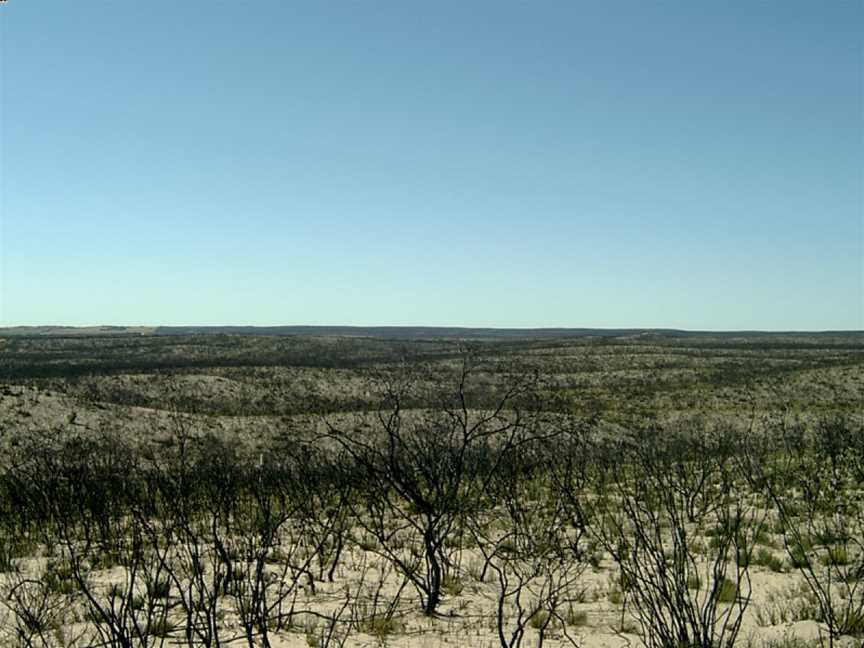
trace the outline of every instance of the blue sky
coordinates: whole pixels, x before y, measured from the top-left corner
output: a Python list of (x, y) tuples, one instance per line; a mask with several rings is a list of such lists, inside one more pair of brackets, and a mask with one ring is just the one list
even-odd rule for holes
[(0, 8), (0, 165), (0, 324), (297, 324), (648, 327), (809, 330), (864, 328), (862, 49), (864, 3), (857, 1), (459, 1), (173, 2), (10, 0)]

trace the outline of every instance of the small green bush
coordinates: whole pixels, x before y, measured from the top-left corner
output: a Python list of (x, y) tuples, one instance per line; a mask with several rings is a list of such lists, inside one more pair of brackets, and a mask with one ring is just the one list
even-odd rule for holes
[(529, 622), (530, 626), (535, 629), (538, 630), (545, 626), (548, 622), (548, 620), (550, 615), (548, 611), (543, 610), (539, 610), (531, 616)]
[(175, 629), (174, 625), (166, 619), (159, 619), (150, 626), (150, 632), (154, 637), (164, 638), (169, 636)]
[(441, 588), (444, 593), (450, 596), (459, 596), (462, 592), (464, 588), (463, 584), (459, 578), (455, 576), (447, 574), (442, 580)]
[(773, 551), (763, 548), (757, 550), (752, 559), (753, 564), (767, 567), (772, 571), (779, 573), (783, 571), (784, 563), (782, 559), (774, 555)]
[(74, 574), (70, 566), (62, 563), (58, 563), (54, 561), (49, 561), (43, 579), (44, 584), (48, 590), (56, 594), (66, 595), (70, 595), (78, 591), (78, 585), (75, 579)]
[(399, 631), (401, 626), (397, 620), (391, 617), (382, 615), (376, 615), (360, 621), (357, 626), (359, 631), (377, 638), (379, 640), (389, 635), (395, 634)]
[(850, 562), (848, 551), (843, 547), (829, 546), (826, 552), (820, 556), (820, 562), (826, 566), (847, 566)]
[(717, 600), (721, 603), (733, 603), (737, 600), (738, 594), (738, 588), (736, 584), (727, 578), (723, 578), (718, 587), (718, 595)]
[(571, 606), (570, 606), (564, 619), (566, 624), (573, 627), (579, 627), (587, 625), (588, 619), (587, 611), (576, 610)]
[(171, 587), (171, 583), (169, 579), (164, 579), (162, 580), (155, 580), (148, 583), (147, 586), (148, 596), (155, 598), (168, 598), (170, 595)]
[(845, 635), (856, 636), (856, 637), (864, 635), (864, 610), (858, 609), (849, 609), (844, 619), (841, 621), (839, 629), (840, 633)]

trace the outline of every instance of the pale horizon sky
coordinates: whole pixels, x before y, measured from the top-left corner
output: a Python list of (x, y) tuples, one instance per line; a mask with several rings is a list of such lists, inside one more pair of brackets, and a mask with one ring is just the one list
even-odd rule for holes
[(702, 330), (864, 330), (864, 49), (864, 2), (787, 0), (707, 2), (621, 0), (377, 2), (71, 2), (11, 0), (0, 5), (0, 325), (299, 325), (658, 328)]

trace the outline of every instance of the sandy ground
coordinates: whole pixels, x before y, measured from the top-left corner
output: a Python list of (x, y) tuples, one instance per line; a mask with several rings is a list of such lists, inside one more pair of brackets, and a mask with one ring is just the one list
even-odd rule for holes
[[(179, 420), (199, 432), (213, 431), (254, 441), (282, 434), (302, 434), (318, 424), (309, 417), (236, 417), (177, 414), (167, 410), (83, 402), (62, 393), (19, 385), (0, 385), (0, 447), (7, 447), (23, 435), (55, 430), (77, 430), (83, 433), (120, 432), (132, 439), (150, 439), (173, 435)], [(398, 629), (382, 638), (354, 632), (345, 645), (411, 647), (467, 646), (485, 648), (499, 645), (494, 630), (496, 584), (477, 581), (466, 567), (461, 579), (462, 592), (447, 598), (441, 608), (441, 617), (433, 621), (423, 616), (410, 587), (406, 589), (399, 607)], [(766, 641), (795, 636), (810, 642), (817, 641), (819, 626), (812, 620), (795, 618), (794, 610), (807, 599), (801, 576), (787, 565), (783, 573), (776, 573), (763, 566), (752, 566), (753, 598), (744, 618), (738, 644), (760, 646)], [(587, 568), (579, 584), (585, 591), (584, 602), (573, 604), (573, 612), (585, 612), (585, 619), (567, 630), (585, 648), (639, 646), (636, 621), (626, 612), (621, 630), (622, 606), (613, 602), (616, 570), (607, 555), (597, 568)], [(316, 594), (305, 593), (297, 604), (320, 610), (332, 609), (346, 588), (357, 588), (360, 581), (360, 565), (378, 560), (373, 553), (355, 547), (338, 571), (335, 584), (320, 583)], [(310, 620), (293, 631), (275, 636), (273, 646), (296, 647), (311, 645), (324, 623)], [(36, 575), (44, 565), (44, 558), (22, 563), (23, 572)], [(230, 380), (206, 375), (213, 389), (231, 389)], [(394, 592), (399, 582), (391, 574), (382, 592)], [(9, 631), (9, 611), (0, 609), (0, 626)], [(569, 645), (553, 633), (545, 646)], [(782, 543), (776, 537), (771, 550), (783, 557)], [(96, 575), (108, 581), (117, 581), (116, 571)], [(535, 645), (536, 637), (531, 629), (523, 645)], [(7, 588), (13, 575), (0, 575)], [(226, 619), (226, 629), (232, 626), (230, 613)], [(473, 558), (466, 556), (463, 564), (467, 566)], [(858, 645), (851, 641), (839, 645)]]

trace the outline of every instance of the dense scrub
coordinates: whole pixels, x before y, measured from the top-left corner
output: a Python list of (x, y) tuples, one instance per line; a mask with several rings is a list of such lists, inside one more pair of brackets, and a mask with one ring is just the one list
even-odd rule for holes
[(469, 612), (451, 606), (471, 581), (481, 585), (491, 604), (481, 612), (489, 630), (481, 645), (578, 645), (591, 572), (604, 565), (613, 574), (618, 633), (637, 636), (646, 647), (740, 646), (742, 621), (752, 612), (752, 572), (757, 565), (800, 574), (824, 644), (864, 635), (864, 471), (862, 431), (849, 417), (754, 416), (746, 428), (696, 415), (671, 424), (637, 423), (617, 428), (559, 405), (552, 380), (540, 376), (526, 361), (504, 363), (471, 353), (437, 363), (396, 364), (369, 374), (365, 389), (371, 411), (350, 416), (320, 412), (322, 424), (305, 435), (269, 438), (252, 445), (236, 437), (198, 430), (187, 415), (175, 411), (170, 436), (145, 440), (68, 425), (24, 435), (6, 449), (0, 476), (0, 552), (4, 642), (25, 646), (221, 646), (240, 641), (249, 646), (277, 646), (295, 636), (315, 646), (351, 645), (359, 637), (382, 641), (412, 632), (415, 614), (431, 629)]
[[(4, 337), (0, 332), (0, 381), (63, 393), (90, 403), (124, 407), (172, 408), (191, 413), (224, 416), (264, 416), (343, 411), (374, 411), (378, 405), (372, 392), (365, 388), (371, 376), (397, 375), (403, 365), (425, 365), (431, 385), (450, 382), (467, 344), (457, 339), (355, 338), (299, 336), (201, 335), (58, 337)], [(490, 333), (489, 339), (468, 344), (472, 353), (492, 360), (475, 378), (475, 388), (505, 386), (510, 372), (540, 372), (546, 379), (544, 399), (551, 409), (590, 415), (596, 413), (625, 422), (634, 418), (663, 417), (678, 411), (692, 413), (740, 411), (756, 407), (767, 412), (787, 408), (800, 412), (860, 411), (860, 396), (864, 389), (864, 337), (859, 333), (827, 335), (712, 335), (702, 334), (593, 336), (523, 339), (497, 338)], [(494, 404), (494, 390), (488, 390), (487, 406)]]
[[(747, 623), (770, 627), (807, 619), (818, 623), (825, 643), (861, 633), (860, 395), (864, 380), (860, 339), (854, 335), (804, 338), (618, 337), (487, 341), (466, 346), (449, 340), (363, 339), (189, 335), (159, 337), (2, 339), (0, 409), (2, 457), (0, 539), (3, 641), (27, 645), (279, 645), (339, 645), (371, 640), (410, 642), (446, 627), (477, 630), (471, 645), (591, 644), (585, 628), (605, 628), (652, 646), (741, 644)], [(789, 602), (752, 604), (765, 572), (800, 583)]]

